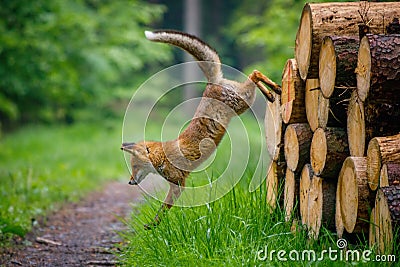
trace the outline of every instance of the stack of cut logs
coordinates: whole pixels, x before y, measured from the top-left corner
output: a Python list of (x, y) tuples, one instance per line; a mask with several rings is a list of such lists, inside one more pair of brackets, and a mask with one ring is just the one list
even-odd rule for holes
[(287, 60), (282, 77), (282, 95), (276, 95), (274, 103), (268, 103), (265, 120), (267, 147), (273, 161), (267, 176), (267, 199), (273, 209), (277, 204), (278, 189), (280, 184), (284, 187), (284, 207), (288, 221), (300, 216), (302, 224), (306, 225), (311, 238), (318, 238), (321, 227), (336, 230), (338, 237), (360, 233), (369, 234), (370, 245), (382, 253), (390, 251), (400, 224), (400, 19), (400, 2), (349, 2), (345, 3), (330, 3), (306, 4), (302, 13), (295, 45), (295, 59)]

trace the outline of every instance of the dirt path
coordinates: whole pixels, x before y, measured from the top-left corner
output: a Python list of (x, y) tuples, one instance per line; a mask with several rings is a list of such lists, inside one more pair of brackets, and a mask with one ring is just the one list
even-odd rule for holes
[(132, 203), (140, 200), (142, 195), (141, 191), (137, 187), (129, 186), (125, 183), (117, 182), (112, 182), (107, 184), (101, 192), (96, 192), (89, 195), (79, 203), (66, 205), (58, 211), (48, 216), (45, 223), (26, 236), (28, 246), (18, 246), (0, 254), (0, 266), (114, 266), (117, 262), (113, 253), (115, 249), (115, 244), (122, 241), (117, 232), (124, 229), (125, 225), (121, 222), (121, 218), (126, 218), (132, 209)]

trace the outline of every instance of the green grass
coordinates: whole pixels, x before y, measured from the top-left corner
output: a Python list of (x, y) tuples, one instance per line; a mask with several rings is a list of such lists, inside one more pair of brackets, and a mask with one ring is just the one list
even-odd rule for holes
[(22, 236), (31, 229), (32, 222), (64, 202), (69, 201), (76, 201), (87, 192), (99, 188), (105, 180), (115, 179), (124, 175), (128, 175), (124, 163), (122, 154), (119, 148), (121, 140), (121, 129), (122, 121), (117, 120), (100, 123), (78, 123), (71, 126), (56, 126), (27, 126), (18, 131), (4, 136), (0, 143), (0, 242), (5, 242), (11, 236), (16, 234)]
[[(173, 207), (163, 218), (161, 224), (151, 230), (144, 230), (143, 224), (151, 222), (160, 206), (160, 202), (149, 197), (143, 205), (133, 210), (131, 219), (127, 222), (130, 229), (123, 233), (126, 242), (118, 256), (122, 266), (353, 266), (376, 266), (376, 262), (347, 261), (332, 261), (326, 254), (323, 260), (309, 261), (306, 253), (305, 260), (293, 261), (288, 258), (288, 253), (294, 249), (301, 253), (306, 250), (313, 250), (318, 258), (324, 249), (337, 250), (335, 233), (322, 228), (318, 242), (309, 240), (306, 232), (301, 226), (293, 227), (291, 222), (285, 222), (283, 209), (279, 206), (271, 215), (266, 201), (265, 182), (257, 191), (249, 192), (248, 187), (255, 164), (251, 161), (241, 180), (230, 192), (220, 199), (209, 204), (196, 207)], [(202, 173), (198, 173), (189, 177), (189, 183), (198, 184), (197, 180), (202, 174), (212, 175), (211, 180), (217, 179), (215, 173), (219, 173), (226, 165), (226, 159), (230, 154), (229, 139), (224, 139), (211, 166)], [(250, 119), (247, 124), (251, 148), (256, 151), (261, 146), (256, 128)], [(359, 238), (355, 241), (349, 242), (349, 249), (361, 252), (368, 249), (364, 236)], [(269, 256), (272, 250), (285, 250), (287, 261), (279, 261), (276, 251), (271, 261)], [(230, 128), (233, 133), (240, 134), (232, 124)], [(234, 172), (229, 174), (234, 181), (237, 177)], [(269, 257), (263, 260), (265, 248)], [(240, 159), (242, 155), (238, 154), (234, 156)], [(394, 254), (398, 254), (398, 244)]]

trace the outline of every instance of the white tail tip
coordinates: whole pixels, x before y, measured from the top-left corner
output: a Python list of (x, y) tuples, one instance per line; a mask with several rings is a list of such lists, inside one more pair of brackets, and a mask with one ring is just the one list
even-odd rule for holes
[(145, 37), (149, 40), (153, 40), (155, 38), (155, 34), (153, 32), (149, 31), (145, 31)]

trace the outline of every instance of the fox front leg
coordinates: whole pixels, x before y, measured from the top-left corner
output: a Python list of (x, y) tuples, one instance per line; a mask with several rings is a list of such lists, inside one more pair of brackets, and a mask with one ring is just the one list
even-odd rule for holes
[(184, 188), (180, 186), (173, 183), (170, 183), (170, 187), (167, 195), (163, 203), (157, 213), (155, 217), (153, 222), (144, 225), (144, 229), (149, 230), (155, 228), (161, 221), (161, 219), (165, 212), (169, 210), (173, 205), (175, 200), (178, 199), (181, 194)]
[(267, 99), (272, 103), (275, 99), (271, 92), (266, 88), (265, 84), (269, 87), (276, 93), (279, 95), (281, 94), (281, 86), (277, 84), (270, 79), (259, 71), (255, 70), (249, 75), (249, 79), (254, 82)]

